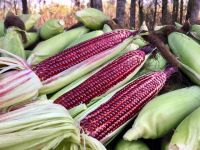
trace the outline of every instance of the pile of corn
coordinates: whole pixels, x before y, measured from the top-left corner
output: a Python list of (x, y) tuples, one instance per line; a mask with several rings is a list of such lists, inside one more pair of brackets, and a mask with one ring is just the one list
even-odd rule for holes
[(113, 21), (100, 11), (92, 8), (88, 8), (75, 13), (79, 23), (66, 30), (62, 20), (53, 19), (46, 22), (38, 29), (36, 25), (40, 15), (36, 14), (16, 16), (12, 14), (8, 14), (5, 20), (0, 23), (0, 150), (107, 150), (161, 150), (200, 150), (200, 144), (200, 60), (200, 24), (187, 24), (181, 25), (177, 23), (173, 26), (165, 26), (157, 28), (153, 31), (148, 31), (144, 24), (137, 30), (122, 29)]

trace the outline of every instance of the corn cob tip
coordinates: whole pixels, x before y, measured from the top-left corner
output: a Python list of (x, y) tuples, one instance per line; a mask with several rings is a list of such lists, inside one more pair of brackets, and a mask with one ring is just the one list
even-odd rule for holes
[(165, 75), (166, 73), (167, 78), (168, 78), (173, 74), (177, 72), (178, 72), (178, 68), (170, 65), (169, 66), (168, 65), (164, 71)]
[(148, 54), (154, 51), (156, 48), (154, 45), (150, 44), (146, 46), (145, 46), (139, 49), (145, 52), (145, 54)]
[(124, 135), (123, 138), (124, 140), (129, 141), (137, 140), (142, 137), (143, 137), (143, 133), (144, 133), (142, 129), (143, 128), (131, 128), (133, 129), (129, 129)]

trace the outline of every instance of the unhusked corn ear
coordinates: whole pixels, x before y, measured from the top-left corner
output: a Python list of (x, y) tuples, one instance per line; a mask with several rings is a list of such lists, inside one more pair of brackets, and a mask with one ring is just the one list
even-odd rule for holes
[(85, 25), (83, 26), (85, 26), (91, 29), (95, 30), (102, 29), (105, 22), (108, 21), (109, 18), (101, 11), (97, 9), (91, 8), (86, 8), (82, 10), (76, 12), (76, 14), (75, 14), (77, 19)]
[(107, 24), (104, 24), (103, 28), (103, 32), (107, 33), (105, 32), (111, 32), (112, 31), (111, 27)]
[(181, 68), (186, 75), (195, 83), (199, 85), (200, 85), (200, 67), (199, 69), (200, 63), (199, 59), (200, 57), (200, 45), (195, 41), (193, 39), (182, 33), (174, 32), (172, 32), (168, 37), (168, 42), (170, 47), (172, 51), (178, 58), (179, 61), (180, 59)]
[(200, 107), (199, 107), (184, 119), (176, 129), (173, 135), (169, 145), (169, 150), (199, 150), (200, 146), (199, 140), (200, 138)]
[(28, 59), (28, 63), (32, 65), (35, 65), (62, 51), (70, 44), (76, 39), (82, 35), (88, 32), (89, 31), (87, 28), (83, 27), (79, 27), (59, 34), (51, 38), (41, 42), (33, 49), (32, 53)]
[(68, 46), (66, 47), (69, 48), (73, 46), (78, 44), (87, 40), (89, 40), (98, 36), (102, 35), (104, 32), (101, 30), (98, 30), (94, 31), (84, 34), (77, 39)]
[(67, 85), (76, 79), (86, 74), (101, 65), (108, 61), (120, 53), (132, 40), (130, 36), (137, 34), (137, 32), (131, 32), (127, 30), (118, 30), (108, 33), (107, 33), (92, 39), (81, 43), (75, 46), (65, 50), (54, 56), (44, 61), (33, 67), (33, 69), (38, 76), (41, 80), (43, 82), (44, 86), (41, 92), (42, 93), (48, 92), (46, 93), (52, 92)]
[[(54, 102), (62, 105), (68, 109), (72, 108), (82, 103), (84, 103), (88, 104), (94, 98), (106, 93), (106, 92), (114, 90), (117, 85), (122, 85), (129, 81), (143, 65), (146, 59), (146, 55), (145, 51), (141, 50), (137, 50), (128, 52), (113, 61), (94, 74), (85, 81), (76, 87), (57, 98)], [(149, 52), (153, 51), (154, 47), (150, 45), (150, 46), (143, 48)]]
[(25, 25), (26, 31), (30, 30), (33, 26), (34, 27), (40, 18), (42, 16), (39, 14), (23, 14), (19, 16), (22, 21), (23, 21)]
[(167, 70), (163, 71), (154, 72), (147, 75), (142, 76), (126, 85), (124, 88), (122, 88), (114, 93), (109, 94), (98, 103), (98, 105), (91, 106), (86, 112), (79, 115), (74, 119), (81, 123), (80, 125), (84, 132), (93, 137), (99, 140), (104, 143), (108, 142), (111, 138), (115, 135), (138, 113), (143, 106), (155, 96), (157, 95), (164, 85), (168, 77), (175, 71), (174, 68), (168, 68)]
[(162, 137), (171, 131), (189, 114), (198, 107), (200, 106), (200, 88), (197, 86), (194, 86), (190, 87), (176, 90), (156, 97), (149, 102), (140, 112), (138, 116), (134, 122), (133, 127), (126, 132), (124, 136), (124, 139), (129, 141), (136, 140), (140, 138), (149, 139), (156, 139)]
[(45, 40), (50, 38), (54, 36), (63, 32), (64, 32), (64, 21), (62, 20), (55, 19), (51, 19), (47, 21), (46, 21), (40, 29), (39, 34), (40, 32), (40, 37)]

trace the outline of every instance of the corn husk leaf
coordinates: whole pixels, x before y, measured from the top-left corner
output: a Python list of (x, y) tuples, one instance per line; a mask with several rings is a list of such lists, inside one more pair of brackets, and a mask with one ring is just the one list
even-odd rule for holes
[(62, 33), (55, 36), (45, 41), (41, 42), (33, 49), (32, 53), (28, 59), (28, 63), (32, 65), (35, 65), (44, 60), (58, 53), (63, 50), (76, 39), (80, 37), (82, 35), (88, 32), (88, 29), (84, 27), (80, 27)]
[(32, 45), (38, 41), (39, 39), (39, 33), (37, 32), (26, 32), (27, 41), (28, 42), (24, 43), (24, 48), (26, 48)]
[(5, 35), (5, 31), (4, 22), (0, 21), (0, 37), (1, 37)]
[(68, 46), (65, 48), (69, 48), (76, 45), (80, 43), (88, 40), (94, 38), (103, 34), (104, 32), (101, 30), (98, 30), (94, 31), (84, 34), (77, 39)]
[(4, 36), (3, 43), (3, 49), (8, 51), (14, 54), (19, 56), (24, 59), (26, 58), (24, 49), (22, 41), (21, 36), (17, 31), (15, 28), (9, 28), (7, 31), (6, 35)]
[(105, 33), (110, 32), (112, 31), (111, 27), (107, 24), (104, 24), (103, 29), (104, 34)]
[(40, 14), (23, 14), (19, 16), (22, 21), (24, 22), (26, 30), (27, 32), (29, 30), (36, 25), (41, 16)]
[(80, 143), (80, 136), (76, 126), (73, 120), (66, 109), (59, 105), (46, 101), (37, 101), (37, 102), (29, 104), (17, 110), (12, 111), (7, 113), (0, 116), (0, 149), (15, 150), (29, 150), (42, 149), (40, 150), (54, 149), (66, 138), (68, 142), (78, 144)]

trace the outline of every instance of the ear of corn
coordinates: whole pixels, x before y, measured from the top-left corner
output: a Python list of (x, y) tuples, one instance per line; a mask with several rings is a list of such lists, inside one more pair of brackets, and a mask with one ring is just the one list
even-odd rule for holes
[[(96, 72), (83, 82), (74, 88), (68, 91), (67, 91), (62, 90), (62, 95), (59, 95), (54, 102), (60, 104), (64, 106), (68, 109), (72, 108), (82, 103), (86, 103), (87, 104), (95, 98), (104, 94), (111, 92), (130, 81), (131, 79), (143, 65), (146, 59), (148, 58), (149, 54), (145, 55), (145, 49), (147, 52), (151, 52), (155, 49), (151, 45), (144, 48), (144, 51), (139, 49), (137, 50), (128, 52), (109, 63), (103, 67), (103, 68)], [(83, 97), (79, 95), (84, 95), (84, 97)], [(66, 88), (66, 90), (70, 89)], [(58, 93), (61, 94), (61, 92)]]
[(24, 48), (26, 48), (37, 42), (39, 39), (39, 33), (37, 32), (26, 32), (27, 41), (28, 42), (24, 43)]
[(22, 21), (24, 22), (26, 30), (27, 32), (29, 30), (36, 25), (37, 21), (40, 19), (41, 15), (39, 14), (23, 14), (19, 16)]
[(156, 96), (161, 89), (164, 85), (168, 77), (175, 71), (174, 68), (169, 68), (164, 71), (155, 72), (141, 77), (131, 82), (122, 88), (110, 93), (90, 107), (85, 111), (77, 116), (75, 119), (78, 122), (80, 122), (81, 129), (86, 133), (91, 136), (99, 140), (106, 145), (114, 136), (116, 136), (119, 131), (123, 129), (127, 123), (133, 119), (133, 118), (145, 104), (155, 96)]
[(1, 37), (5, 35), (5, 31), (4, 22), (0, 21), (0, 37)]
[(68, 46), (65, 48), (69, 48), (80, 43), (90, 39), (94, 38), (103, 34), (104, 32), (101, 30), (98, 30), (94, 31), (84, 34), (77, 39), (75, 40)]
[(200, 65), (200, 61), (198, 61), (200, 57), (200, 45), (195, 41), (189, 37), (181, 33), (176, 32), (172, 32), (168, 37), (168, 42), (170, 47), (173, 52), (178, 58), (180, 60), (181, 68), (186, 75), (195, 83), (199, 85), (200, 85), (200, 71), (199, 67)]
[(40, 37), (45, 40), (50, 38), (54, 36), (63, 32), (64, 32), (64, 22), (65, 21), (56, 19), (53, 19), (46, 21), (40, 29)]
[(124, 138), (126, 140), (133, 141), (131, 140), (136, 140), (140, 138), (150, 139), (154, 139), (159, 138), (171, 131), (174, 128), (189, 114), (200, 105), (200, 88), (196, 86), (192, 86), (194, 87), (185, 88), (173, 91), (159, 96), (155, 98), (144, 107), (140, 112), (134, 123), (132, 128), (125, 133)]
[(40, 43), (33, 49), (32, 53), (28, 59), (28, 63), (32, 65), (35, 65), (48, 58), (60, 52), (61, 51), (70, 44), (76, 39), (87, 32), (88, 32), (88, 29), (84, 27), (80, 27), (62, 33), (55, 36), (47, 40)]
[(12, 58), (6, 57), (0, 57), (0, 63), (2, 67), (0, 69), (1, 69), (0, 74), (0, 110), (3, 111), (7, 111), (8, 108), (12, 106), (29, 101), (37, 97), (39, 89), (42, 87), (42, 84), (37, 76), (23, 61), (22, 59), (10, 53), (3, 50), (0, 50), (1, 53), (5, 53), (11, 57)]
[(190, 33), (198, 40), (200, 40), (200, 25), (196, 24), (195, 24), (191, 26)]
[(7, 31), (6, 35), (4, 36), (3, 43), (3, 49), (4, 49), (23, 58), (25, 59), (26, 58), (24, 49), (22, 41), (20, 36), (17, 31), (13, 28), (9, 28)]
[(107, 33), (105, 32), (111, 32), (112, 31), (111, 27), (107, 24), (104, 24), (103, 28), (103, 32)]
[(28, 150), (43, 149), (55, 149), (59, 143), (60, 143), (64, 140), (68, 141), (70, 145), (76, 144), (80, 145), (80, 136), (78, 128), (76, 126), (74, 121), (69, 114), (67, 110), (63, 107), (59, 105), (53, 104), (47, 101), (36, 101), (36, 102), (26, 105), (23, 107), (13, 111), (0, 115), (0, 149), (13, 150), (13, 149), (18, 150), (25, 150), (30, 149)]
[(131, 141), (120, 140), (116, 145), (116, 146), (114, 150), (150, 150), (146, 144), (141, 141), (133, 141), (129, 142)]
[[(117, 30), (97, 37), (87, 41), (83, 42), (56, 55), (36, 65), (33, 69), (38, 76), (41, 80), (44, 86), (40, 91), (42, 93), (51, 93), (71, 83), (78, 78), (90, 72), (96, 68), (102, 65), (118, 55), (119, 53), (123, 51), (128, 44), (133, 40), (131, 36), (137, 34), (137, 32), (133, 33), (127, 30)], [(74, 56), (76, 57), (71, 57)]]
[(200, 145), (199, 141), (200, 133), (199, 134), (200, 128), (200, 107), (197, 109), (184, 119), (176, 129), (173, 136), (172, 137), (171, 142), (170, 140), (169, 150), (198, 150)]
[(76, 14), (75, 14), (77, 19), (84, 24), (87, 28), (95, 30), (102, 29), (105, 22), (108, 21), (109, 18), (101, 11), (93, 8), (87, 8), (76, 12)]

